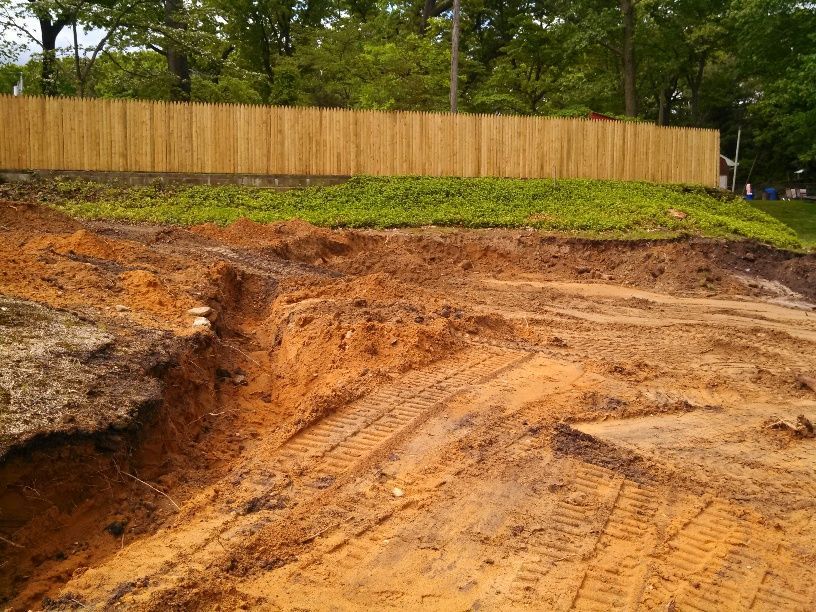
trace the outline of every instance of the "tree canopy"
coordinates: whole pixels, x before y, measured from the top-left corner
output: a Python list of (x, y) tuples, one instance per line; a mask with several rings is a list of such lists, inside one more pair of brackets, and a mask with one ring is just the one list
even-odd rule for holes
[[(738, 128), (743, 128), (743, 179), (750, 166), (755, 180), (786, 180), (797, 168), (816, 173), (816, 4), (793, 0), (462, 0), (458, 70), (459, 110), (463, 112), (581, 116), (592, 110), (621, 118), (721, 129), (724, 154), (732, 155)], [(449, 108), (452, 0), (0, 0), (0, 91), (9, 92), (22, 71), (29, 93), (107, 97), (442, 111)], [(14, 63), (22, 46), (33, 54), (23, 66)]]

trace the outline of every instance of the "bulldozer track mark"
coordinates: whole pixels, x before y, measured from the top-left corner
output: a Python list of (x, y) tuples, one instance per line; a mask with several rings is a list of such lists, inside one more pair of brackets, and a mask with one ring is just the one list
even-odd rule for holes
[(813, 610), (816, 606), (812, 591), (810, 596), (791, 589), (781, 575), (767, 568), (763, 574), (757, 590), (747, 609), (753, 610), (768, 611), (788, 610), (802, 612)]
[(410, 373), (392, 387), (376, 392), (356, 402), (347, 410), (328, 417), (297, 435), (284, 445), (277, 461), (284, 466), (306, 458), (319, 458), (324, 471), (342, 472), (377, 448), (399, 431), (440, 404), (449, 400), (456, 394), (472, 385), (479, 385), (530, 358), (531, 354), (496, 350), (469, 350), (461, 361)]
[(579, 464), (568, 485), (575, 493), (557, 501), (550, 512), (547, 527), (543, 534), (536, 534), (530, 544), (531, 554), (520, 566), (510, 586), (508, 594), (511, 601), (519, 602), (537, 593), (540, 584), (556, 566), (562, 563), (576, 564), (596, 545), (598, 523), (602, 520), (600, 504), (609, 493), (613, 485), (614, 473), (588, 464)]
[(745, 526), (726, 505), (716, 501), (706, 505), (684, 525), (668, 543), (668, 551), (663, 558), (668, 574), (655, 594), (667, 602), (672, 596), (680, 607), (713, 612), (734, 604), (728, 593), (745, 593), (746, 586), (740, 574), (733, 570), (737, 566), (749, 567), (744, 552), (748, 539)]
[(577, 610), (600, 610), (633, 608), (639, 597), (646, 571), (645, 561), (646, 553), (653, 541), (653, 528), (654, 516), (659, 506), (656, 491), (623, 480), (615, 496), (605, 527), (596, 544), (593, 556), (573, 600), (572, 607)]
[(726, 557), (721, 566), (714, 564), (695, 582), (695, 588), (686, 590), (682, 599), (683, 606), (699, 610), (719, 610), (737, 605), (742, 609), (748, 609), (750, 603), (757, 591), (763, 570), (762, 563), (742, 547), (734, 550)]

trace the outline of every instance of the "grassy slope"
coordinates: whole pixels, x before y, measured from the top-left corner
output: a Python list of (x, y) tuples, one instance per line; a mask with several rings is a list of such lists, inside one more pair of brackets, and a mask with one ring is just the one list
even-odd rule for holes
[(754, 207), (767, 213), (794, 230), (797, 234), (802, 244), (811, 248), (816, 247), (816, 202), (812, 201), (758, 201), (751, 203)]
[[(741, 200), (722, 195), (714, 197), (703, 188), (614, 181), (552, 180), (357, 177), (339, 186), (281, 192), (234, 186), (122, 187), (75, 181), (61, 181), (38, 192), (38, 198), (79, 217), (189, 224), (208, 222), (229, 223), (243, 216), (261, 222), (300, 218), (318, 225), (374, 228), (431, 225), (453, 225), (471, 227), (533, 227), (547, 231), (560, 231), (600, 237), (667, 237), (687, 234), (729, 238), (751, 238), (777, 246), (795, 248), (801, 246), (793, 230)], [(669, 213), (670, 208), (687, 213), (687, 218), (677, 219)]]

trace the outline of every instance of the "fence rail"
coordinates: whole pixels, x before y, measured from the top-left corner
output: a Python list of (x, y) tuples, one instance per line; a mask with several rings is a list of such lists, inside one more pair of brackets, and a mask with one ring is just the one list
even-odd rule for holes
[(719, 133), (714, 130), (659, 127), (649, 124), (535, 117), (377, 111), (92, 99), (0, 96), (0, 170), (67, 170), (149, 172), (326, 175), (404, 175), (596, 178), (718, 185)]

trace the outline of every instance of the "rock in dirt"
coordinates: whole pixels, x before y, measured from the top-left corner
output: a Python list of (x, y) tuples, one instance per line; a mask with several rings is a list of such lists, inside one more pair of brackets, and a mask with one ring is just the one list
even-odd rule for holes
[(812, 391), (816, 392), (816, 377), (811, 376), (803, 374), (797, 375), (797, 382), (803, 387), (808, 388)]
[(395, 497), (400, 497), (404, 496), (404, 491), (400, 488), (395, 486), (392, 490), (392, 495)]
[(128, 312), (132, 310), (128, 307), (124, 305), (116, 305), (114, 309), (118, 312)]
[(187, 312), (187, 314), (192, 316), (199, 317), (210, 317), (213, 313), (213, 309), (208, 306), (197, 306), (199, 307), (190, 308)]
[(233, 384), (237, 386), (245, 386), (248, 384), (247, 381), (246, 376), (245, 376), (241, 374), (236, 374), (232, 379)]
[(770, 428), (788, 431), (798, 437), (807, 438), (812, 438), (816, 437), (816, 432), (812, 423), (808, 418), (803, 415), (798, 415), (795, 424), (782, 419), (778, 419), (772, 422), (767, 426)]
[(211, 322), (207, 318), (198, 316), (194, 319), (192, 325), (194, 327), (204, 327), (208, 328), (211, 327)]
[(124, 533), (127, 521), (114, 521), (105, 527), (105, 531), (106, 531), (115, 537), (119, 537)]
[(238, 511), (238, 514), (243, 515), (251, 514), (263, 510), (279, 510), (284, 509), (288, 506), (289, 498), (281, 494), (270, 492), (255, 497), (245, 502)]

